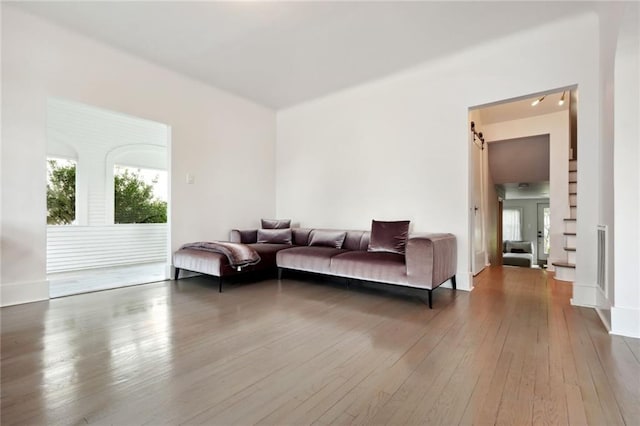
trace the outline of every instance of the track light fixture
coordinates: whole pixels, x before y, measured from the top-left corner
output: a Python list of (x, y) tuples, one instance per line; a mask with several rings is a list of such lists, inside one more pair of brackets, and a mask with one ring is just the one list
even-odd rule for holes
[[(544, 95), (540, 97), (531, 102), (531, 106), (534, 107), (541, 103), (541, 102), (545, 100), (546, 96), (547, 95)], [(566, 91), (567, 90), (563, 91), (561, 96), (558, 102), (558, 106), (562, 106), (565, 102)]]
[(558, 105), (561, 106), (564, 104), (565, 100), (565, 92), (567, 91), (563, 91), (562, 95), (559, 101), (558, 100)]
[[(470, 124), (471, 131), (473, 134), (473, 141), (475, 145), (481, 148), (481, 150), (484, 150), (484, 146), (485, 142), (482, 132), (477, 132), (475, 128), (475, 124), (472, 120)], [(477, 143), (476, 140), (480, 140), (480, 144)]]
[(531, 103), (531, 106), (535, 106), (537, 105), (545, 99), (546, 95), (544, 95), (539, 98), (535, 100)]

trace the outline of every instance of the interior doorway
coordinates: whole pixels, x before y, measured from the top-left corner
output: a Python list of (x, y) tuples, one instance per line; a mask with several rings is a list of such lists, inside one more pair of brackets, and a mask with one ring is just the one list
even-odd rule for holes
[(170, 171), (168, 154), (170, 129), (167, 125), (67, 100), (50, 98), (47, 105), (47, 165), (48, 171), (47, 194), (47, 278), (52, 298), (75, 294), (163, 280), (167, 278), (169, 254), (169, 216), (168, 212)]
[[(520, 251), (525, 250), (530, 258), (528, 264), (533, 267), (562, 260), (565, 237), (564, 221), (570, 214), (569, 201), (570, 188), (569, 161), (576, 152), (574, 144), (575, 135), (571, 128), (576, 109), (576, 87), (567, 87), (471, 108), (469, 112), (469, 121), (472, 127), (469, 138), (470, 166), (469, 228), (471, 272), (476, 273), (480, 262), (480, 253), (484, 252), (488, 264), (507, 264), (512, 250), (521, 255)], [(503, 235), (505, 225), (514, 229), (514, 225), (505, 222), (504, 214), (511, 208), (518, 208), (521, 214), (510, 216), (509, 221), (519, 217), (519, 233), (511, 233), (508, 241), (527, 244), (513, 244), (510, 250), (506, 246), (507, 235)], [(538, 203), (547, 205), (540, 213), (542, 223), (538, 226)], [(481, 214), (476, 213), (476, 208), (481, 209)]]

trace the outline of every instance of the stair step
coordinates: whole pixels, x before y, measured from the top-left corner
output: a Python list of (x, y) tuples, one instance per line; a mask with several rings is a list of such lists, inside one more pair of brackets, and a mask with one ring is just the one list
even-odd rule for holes
[(569, 195), (577, 195), (577, 192), (569, 192)]
[(575, 269), (575, 264), (570, 263), (566, 262), (558, 261), (552, 263), (553, 266), (567, 268)]
[(564, 247), (563, 249), (566, 251), (570, 251), (575, 252), (576, 250), (576, 248), (574, 247)]
[(562, 219), (566, 222), (570, 221), (574, 222), (578, 220), (575, 218), (564, 218), (566, 219)]
[(576, 236), (576, 233), (574, 232), (564, 232), (563, 235), (568, 236)]
[(567, 183), (571, 184), (576, 183), (577, 185), (577, 180), (569, 180), (569, 182)]

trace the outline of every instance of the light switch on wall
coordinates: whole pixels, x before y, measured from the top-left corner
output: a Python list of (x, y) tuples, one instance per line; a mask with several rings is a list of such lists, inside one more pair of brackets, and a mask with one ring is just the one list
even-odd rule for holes
[(186, 176), (186, 183), (189, 184), (193, 184), (194, 182), (194, 175), (190, 173), (187, 173)]

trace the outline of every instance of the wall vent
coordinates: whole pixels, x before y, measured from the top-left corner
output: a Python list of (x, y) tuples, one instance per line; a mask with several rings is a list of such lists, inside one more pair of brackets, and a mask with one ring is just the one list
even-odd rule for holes
[(598, 225), (597, 230), (597, 284), (600, 289), (606, 294), (607, 260), (607, 225)]

